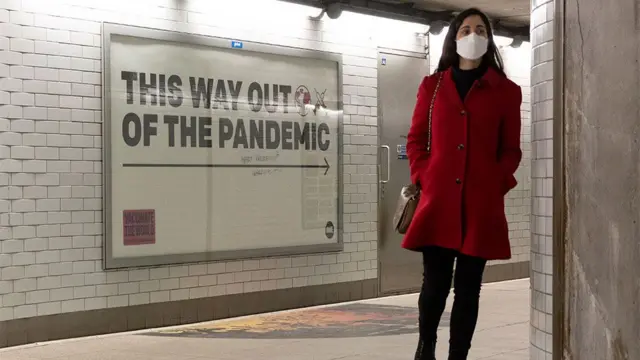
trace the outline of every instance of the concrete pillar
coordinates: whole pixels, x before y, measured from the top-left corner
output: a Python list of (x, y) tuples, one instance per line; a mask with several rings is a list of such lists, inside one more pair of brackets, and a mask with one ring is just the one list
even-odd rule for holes
[(531, 254), (531, 305), (530, 360), (552, 360), (552, 319), (553, 299), (552, 295), (553, 241), (552, 235), (553, 197), (552, 191), (553, 175), (553, 68), (554, 4), (553, 0), (531, 0), (531, 35), (532, 57), (531, 61), (532, 127), (532, 171)]
[(565, 185), (564, 237), (560, 243), (564, 245), (564, 299), (563, 360), (599, 359), (608, 360), (640, 360), (640, 316), (638, 312), (640, 299), (640, 243), (638, 239), (640, 215), (640, 121), (639, 83), (640, 63), (639, 10), (638, 3), (633, 1), (616, 2), (605, 8), (600, 0), (566, 1), (564, 12), (564, 60), (562, 64), (563, 86), (560, 96), (564, 105), (563, 122), (564, 181)]

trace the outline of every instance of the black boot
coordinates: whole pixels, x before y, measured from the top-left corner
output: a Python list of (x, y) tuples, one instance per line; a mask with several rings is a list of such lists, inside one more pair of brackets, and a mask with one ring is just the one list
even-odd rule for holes
[(467, 360), (468, 352), (467, 350), (458, 350), (452, 349), (449, 351), (449, 355), (448, 360)]
[(418, 348), (417, 348), (414, 360), (436, 360), (435, 355), (435, 349), (436, 345), (435, 341), (427, 341), (419, 340)]

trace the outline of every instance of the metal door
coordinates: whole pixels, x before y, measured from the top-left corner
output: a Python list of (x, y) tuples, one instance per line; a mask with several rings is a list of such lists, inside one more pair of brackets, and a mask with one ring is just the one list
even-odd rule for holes
[(384, 294), (411, 292), (419, 289), (422, 281), (422, 257), (420, 253), (409, 251), (401, 248), (402, 236), (395, 232), (391, 223), (401, 187), (410, 182), (409, 166), (405, 153), (406, 138), (410, 125), (418, 88), (423, 78), (429, 71), (428, 59), (426, 55), (414, 56), (380, 52), (378, 59), (378, 107), (380, 147), (379, 152), (379, 244), (378, 249), (380, 292)]

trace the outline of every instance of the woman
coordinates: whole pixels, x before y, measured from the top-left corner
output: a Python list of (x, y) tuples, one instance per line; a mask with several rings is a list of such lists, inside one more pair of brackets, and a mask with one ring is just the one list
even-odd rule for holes
[[(408, 138), (407, 148), (412, 182), (420, 187), (421, 195), (418, 207), (402, 244), (403, 248), (423, 252), (424, 278), (419, 300), (419, 326), (420, 338), (415, 360), (435, 360), (436, 333), (453, 280), (455, 297), (450, 322), (449, 360), (463, 360), (467, 358), (477, 321), (481, 281), (487, 260), (511, 258), (507, 222), (504, 209), (504, 195), (517, 184), (514, 174), (520, 163), (522, 154), (520, 147), (521, 120), (520, 109), (522, 98), (520, 87), (506, 78), (487, 15), (476, 9), (468, 9), (458, 15), (449, 27), (438, 68), (434, 74), (425, 78), (420, 86)], [(454, 259), (456, 263), (455, 279), (453, 273)]]

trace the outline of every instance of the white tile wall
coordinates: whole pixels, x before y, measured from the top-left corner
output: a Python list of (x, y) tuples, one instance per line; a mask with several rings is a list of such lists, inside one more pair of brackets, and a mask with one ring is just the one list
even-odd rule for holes
[[(512, 253), (512, 259), (505, 261), (494, 261), (489, 264), (511, 263), (529, 261), (531, 237), (530, 225), (531, 181), (531, 97), (530, 93), (531, 53), (531, 44), (526, 42), (517, 48), (505, 46), (500, 48), (505, 67), (505, 71), (510, 79), (521, 86), (523, 95), (522, 109), (522, 132), (521, 147), (523, 151), (523, 158), (520, 166), (516, 173), (518, 183), (517, 187), (510, 191), (506, 198), (505, 209), (509, 223), (509, 230)], [(432, 73), (436, 70), (441, 53), (447, 29), (446, 27), (440, 35), (430, 35), (430, 64)]]
[(532, 122), (533, 126), (532, 137), (532, 194), (531, 275), (531, 299), (530, 356), (531, 360), (552, 360), (552, 354), (552, 237), (552, 218), (553, 214), (552, 203), (553, 161), (552, 147), (553, 141), (553, 66), (554, 4), (552, 0), (532, 0), (531, 24), (532, 56), (531, 82), (532, 86)]
[[(285, 288), (377, 278), (377, 188), (375, 166), (377, 150), (376, 141), (377, 45), (412, 51), (424, 51), (424, 38), (416, 35), (427, 31), (424, 26), (344, 13), (340, 19), (314, 23), (307, 18), (318, 10), (271, 0), (244, 0), (224, 1), (198, 0), (0, 0), (0, 321), (42, 315)], [(344, 215), (345, 251), (339, 254), (285, 257), (102, 272), (101, 103), (101, 21), (119, 23), (344, 53), (344, 79), (345, 128), (344, 208), (350, 210)], [(362, 137), (372, 137), (371, 141), (360, 141)]]

